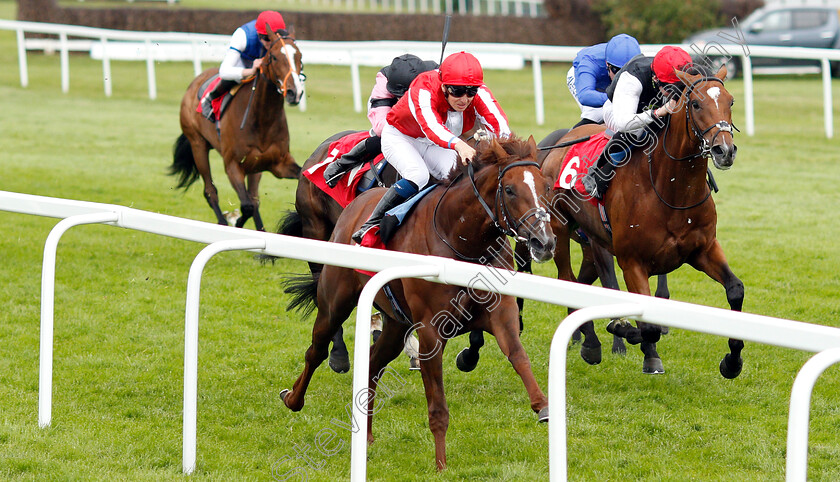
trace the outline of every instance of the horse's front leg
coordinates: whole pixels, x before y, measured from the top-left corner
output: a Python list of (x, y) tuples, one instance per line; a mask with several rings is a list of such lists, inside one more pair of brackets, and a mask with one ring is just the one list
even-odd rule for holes
[[(248, 194), (249, 200), (253, 207), (253, 217), (255, 225), (255, 229), (259, 231), (265, 231), (263, 223), (259, 211), (259, 186), (262, 174), (261, 172), (249, 174), (247, 177), (248, 183)], [(245, 221), (237, 220), (237, 227), (242, 227)]]
[[(744, 298), (744, 283), (731, 271), (719, 242), (715, 239), (708, 249), (689, 262), (692, 266), (706, 274), (723, 285), (725, 289), (728, 302), (732, 310), (741, 312)], [(723, 359), (720, 364), (720, 373), (726, 378), (731, 379), (735, 378), (740, 374), (743, 363), (741, 357), (741, 352), (744, 346), (744, 341), (730, 338), (728, 343), (730, 351)]]
[(543, 422), (548, 421), (548, 405), (546, 396), (540, 388), (533, 374), (529, 358), (520, 340), (516, 322), (516, 306), (511, 297), (504, 296), (501, 304), (491, 312), (485, 312), (491, 332), (495, 336), (501, 351), (508, 359), (523, 382), (529, 397), (531, 409), (538, 414), (538, 421)]
[[(592, 243), (590, 248), (591, 252), (592, 263), (599, 279), (601, 280), (602, 287), (616, 290), (620, 290), (615, 270), (615, 265), (612, 254), (606, 249), (596, 243)], [(626, 355), (626, 348), (622, 337), (613, 334), (612, 354)], [(587, 284), (592, 284), (593, 281)]]
[(228, 223), (221, 210), (219, 205), (218, 192), (213, 182), (209, 160), (209, 146), (205, 140), (202, 138), (195, 141), (190, 141), (191, 147), (196, 168), (201, 176), (204, 184), (204, 197), (216, 216), (218, 224), (227, 226)]
[[(643, 373), (650, 374), (664, 374), (664, 367), (656, 349), (656, 343), (661, 335), (661, 328), (657, 325), (639, 321), (636, 328), (629, 327), (629, 324), (622, 325), (614, 321), (608, 327), (608, 331), (623, 337), (633, 344), (640, 343), (640, 348), (644, 355)], [(628, 291), (649, 296), (650, 294), (649, 273), (638, 263), (628, 260), (622, 268)]]
[[(368, 413), (367, 434), (368, 443), (372, 444), (374, 440), (372, 430), (373, 416), (385, 401), (395, 395), (394, 390), (399, 386), (405, 385), (406, 381), (395, 369), (388, 369), (387, 365), (399, 355), (409, 335), (409, 327), (382, 313), (383, 320), (382, 332), (370, 350), (369, 383)], [(378, 407), (375, 402), (375, 396), (381, 396)]]

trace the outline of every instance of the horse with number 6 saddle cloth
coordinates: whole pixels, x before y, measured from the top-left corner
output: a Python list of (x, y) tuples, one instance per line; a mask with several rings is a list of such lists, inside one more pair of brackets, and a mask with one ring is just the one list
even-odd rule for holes
[(588, 140), (572, 145), (567, 152), (564, 158), (560, 173), (553, 186), (554, 189), (573, 189), (589, 200), (592, 204), (597, 205), (598, 200), (589, 196), (582, 184), (582, 179), (599, 158), (610, 139), (604, 131), (592, 135)]

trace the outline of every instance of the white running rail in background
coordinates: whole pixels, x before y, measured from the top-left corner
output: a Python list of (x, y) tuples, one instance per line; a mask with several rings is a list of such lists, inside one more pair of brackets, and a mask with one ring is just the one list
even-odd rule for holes
[[(62, 218), (47, 238), (42, 275), (39, 407), (39, 425), (46, 428), (51, 422), (52, 378), (52, 344), (54, 297), (55, 249), (62, 234), (74, 225), (99, 223), (207, 244), (193, 263), (188, 281), (185, 320), (185, 342), (183, 472), (190, 473), (195, 469), (198, 315), (200, 277), (205, 263), (216, 253), (231, 250), (247, 250), (283, 257), (379, 272), (363, 290), (357, 312), (353, 391), (367, 388), (370, 329), (369, 318), (373, 296), (386, 281), (403, 277), (417, 277), (436, 282), (480, 289), (579, 309), (559, 325), (551, 343), (548, 378), (550, 475), (553, 482), (567, 478), (566, 413), (566, 388), (565, 369), (569, 340), (574, 330), (588, 320), (624, 315), (647, 322), (732, 338), (819, 353), (805, 364), (792, 388), (787, 457), (787, 480), (805, 480), (807, 468), (807, 427), (810, 396), (816, 379), (827, 366), (840, 361), (840, 329), (656, 298), (519, 273), (442, 258), (395, 252), (304, 239), (211, 224), (114, 205), (68, 200), (0, 191), (0, 210), (26, 214)], [(351, 480), (365, 481), (367, 448), (364, 431), (358, 430), (351, 442)], [(360, 417), (360, 426), (366, 426), (367, 413), (353, 402), (355, 415)]]
[[(87, 51), (103, 62), (103, 83), (106, 96), (112, 95), (110, 64), (111, 59), (145, 60), (147, 68), (149, 98), (156, 99), (155, 61), (192, 61), (196, 76), (202, 71), (202, 61), (220, 62), (229, 43), (229, 36), (221, 35), (166, 32), (135, 32), (66, 25), (0, 20), (0, 30), (17, 31), (19, 65), (21, 86), (28, 87), (27, 50), (57, 49), (60, 54), (62, 92), (69, 92), (69, 52), (72, 48)], [(362, 112), (363, 102), (359, 72), (359, 66), (385, 66), (395, 57), (404, 53), (412, 53), (426, 59), (439, 60), (440, 44), (436, 42), (386, 41), (362, 42), (335, 42), (298, 40), (305, 64), (349, 65), (351, 69), (351, 93), (356, 112)], [(745, 134), (752, 136), (755, 132), (755, 124), (752, 57), (810, 59), (821, 64), (824, 129), (826, 137), (833, 138), (833, 106), (830, 62), (840, 62), (840, 50), (784, 47), (748, 46), (748, 56), (742, 45), (721, 43), (700, 46), (682, 45), (690, 53), (724, 53), (740, 58), (744, 81)], [(487, 69), (522, 69), (528, 61), (532, 65), (536, 123), (540, 126), (545, 123), (544, 96), (541, 62), (571, 62), (582, 46), (559, 46), (449, 42), (447, 52), (468, 51), (474, 53)], [(559, 85), (550, 88), (551, 93), (573, 101), (565, 89), (565, 75)], [(26, 32), (57, 35), (59, 40), (25, 38)], [(643, 54), (654, 55), (663, 45), (642, 45)], [(90, 40), (69, 40), (71, 36)], [(300, 108), (305, 111), (305, 101)]]

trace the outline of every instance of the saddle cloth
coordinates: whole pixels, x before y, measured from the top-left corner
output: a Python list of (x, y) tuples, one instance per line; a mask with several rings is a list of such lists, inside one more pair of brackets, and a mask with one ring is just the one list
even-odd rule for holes
[[(323, 172), (330, 163), (338, 159), (360, 142), (370, 136), (368, 131), (349, 134), (330, 144), (328, 151), (328, 155), (322, 162), (318, 163), (303, 171), (303, 175), (320, 189), (329, 195), (344, 208), (356, 197), (359, 192), (369, 189), (373, 185), (361, 185), (365, 175), (371, 168), (371, 162), (364, 162), (343, 175), (334, 188), (330, 188), (324, 179)], [(380, 153), (373, 161), (380, 173), (385, 167), (384, 158)]]
[[(587, 198), (590, 198), (582, 184), (582, 179), (587, 173), (589, 169), (597, 160), (609, 140), (604, 131), (594, 135), (587, 141), (575, 144), (567, 151), (559, 176), (554, 185), (554, 189), (574, 189)], [(590, 199), (590, 202), (596, 203), (597, 199)]]
[[(218, 97), (210, 102), (216, 120), (221, 119), (221, 114), (225, 111), (233, 97), (242, 85), (253, 80), (255, 78), (252, 76), (232, 88), (224, 95)], [(220, 75), (216, 74), (202, 84), (197, 93), (199, 101), (196, 110), (197, 113), (202, 114), (201, 100), (205, 93), (216, 87), (221, 81)]]

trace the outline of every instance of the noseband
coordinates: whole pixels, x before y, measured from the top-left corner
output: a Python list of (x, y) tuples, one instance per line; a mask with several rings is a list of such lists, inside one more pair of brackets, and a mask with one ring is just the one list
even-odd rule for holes
[[(289, 61), (289, 69), (288, 71), (282, 80), (272, 79), (269, 74), (270, 70), (269, 68), (273, 62), (277, 60), (277, 59), (271, 51), (275, 43), (279, 41), (281, 44), (281, 50), (285, 50), (286, 44), (283, 37), (277, 34), (277, 38), (270, 43), (267, 52), (268, 62), (261, 66), (261, 72), (268, 77), (276, 86), (279, 81), (278, 89), (284, 98), (287, 90), (286, 83), (294, 70), (294, 59), (289, 59), (286, 57)], [(290, 45), (294, 45), (294, 39)]]
[[(533, 231), (540, 222), (548, 222), (551, 218), (545, 209), (539, 208), (520, 221), (511, 216), (501, 193), (502, 189), (501, 179), (507, 171), (515, 167), (527, 167), (532, 166), (539, 169), (539, 163), (532, 161), (517, 161), (499, 169), (494, 205), (501, 216), (504, 226), (499, 222), (499, 218), (480, 194), (475, 183), (473, 163), (468, 164), (467, 175), (474, 193), (479, 202), (495, 226), (502, 234), (512, 237), (521, 243), (528, 240), (518, 232), (528, 219), (533, 217), (535, 221), (528, 225)], [(441, 235), (436, 226), (437, 210), (449, 189), (464, 173), (457, 176), (449, 185), (439, 200), (433, 215), (433, 226), (436, 234), (459, 258), (469, 261), (476, 261), (487, 260), (484, 256), (476, 258), (470, 257), (462, 254)]]

